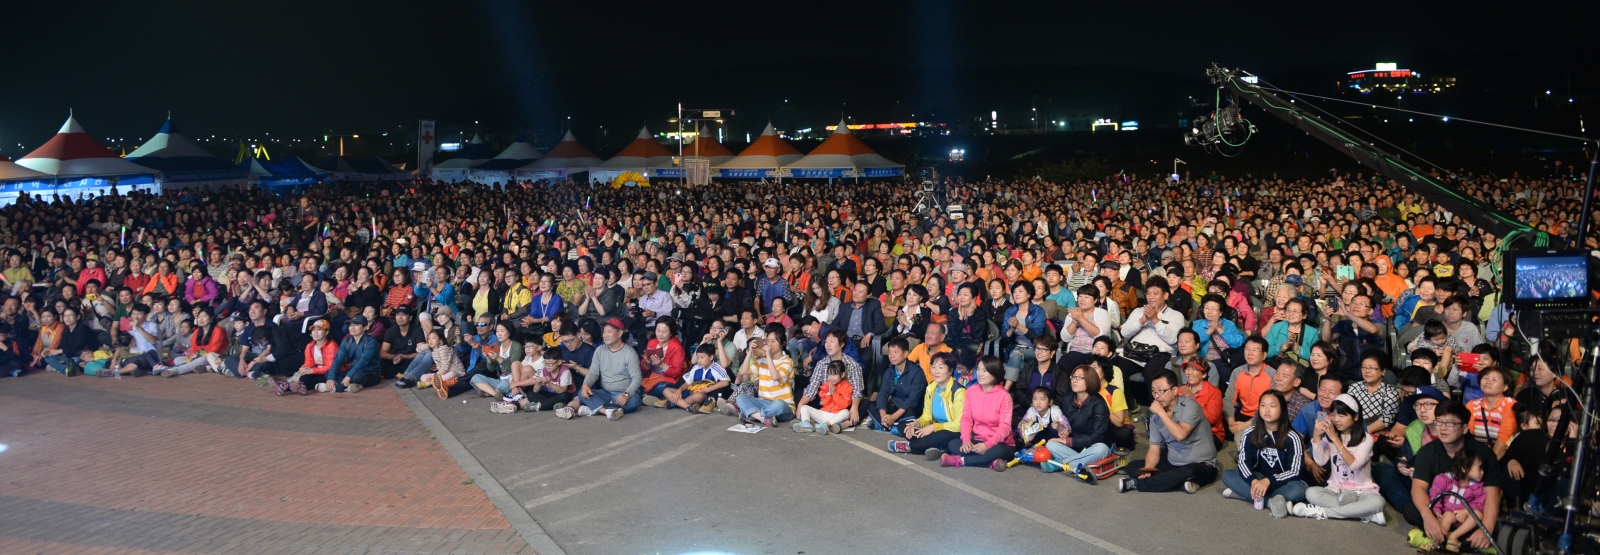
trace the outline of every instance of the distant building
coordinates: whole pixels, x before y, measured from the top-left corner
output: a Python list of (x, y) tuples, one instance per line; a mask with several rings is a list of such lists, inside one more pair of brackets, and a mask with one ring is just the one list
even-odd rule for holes
[(1446, 92), (1453, 88), (1456, 82), (1454, 77), (1436, 77), (1425, 78), (1422, 73), (1409, 69), (1399, 69), (1395, 63), (1378, 63), (1374, 69), (1349, 72), (1341, 84), (1341, 91), (1346, 94), (1394, 93), (1399, 94), (1436, 94)]

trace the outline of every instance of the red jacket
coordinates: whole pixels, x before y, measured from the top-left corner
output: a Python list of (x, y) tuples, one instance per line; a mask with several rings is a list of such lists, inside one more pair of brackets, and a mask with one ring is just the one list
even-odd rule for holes
[(822, 412), (837, 413), (849, 409), (853, 396), (853, 387), (848, 380), (841, 380), (836, 387), (830, 382), (825, 381), (819, 388), (819, 399)]
[(227, 331), (220, 327), (213, 324), (213, 330), (207, 343), (201, 344), (200, 339), (201, 335), (201, 331), (198, 327), (192, 332), (190, 340), (191, 346), (188, 354), (192, 356), (198, 355), (202, 351), (221, 355), (226, 353), (229, 339)]

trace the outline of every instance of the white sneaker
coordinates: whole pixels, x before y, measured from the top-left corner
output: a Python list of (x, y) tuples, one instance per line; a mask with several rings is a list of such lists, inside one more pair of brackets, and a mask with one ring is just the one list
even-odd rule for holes
[(364, 386), (358, 383), (353, 383), (347, 386), (347, 393), (354, 393), (358, 392), (363, 389)]
[(554, 412), (556, 416), (561, 419), (571, 419), (574, 415), (574, 410), (569, 407), (561, 407)]
[(585, 417), (593, 415), (594, 413), (588, 406), (580, 405), (576, 412), (576, 416)]
[(324, 393), (328, 392), (327, 382), (316, 383), (315, 390), (318, 392)]
[(1380, 510), (1380, 511), (1368, 517), (1362, 519), (1362, 521), (1367, 522), (1381, 526), (1386, 526), (1386, 518), (1384, 510)]
[(1326, 519), (1326, 515), (1324, 509), (1318, 506), (1312, 505), (1308, 503), (1296, 503), (1291, 506), (1290, 511), (1294, 516), (1308, 518), (1314, 518), (1318, 520), (1322, 520)]
[(607, 419), (613, 421), (620, 420), (624, 414), (623, 410), (619, 408), (614, 408), (612, 409), (605, 409), (604, 412)]
[(1187, 481), (1183, 484), (1182, 488), (1185, 492), (1189, 494), (1193, 494), (1197, 492), (1199, 488), (1197, 484), (1191, 481)]
[(1221, 492), (1222, 496), (1227, 499), (1242, 500), (1246, 500), (1245, 498), (1237, 494), (1230, 488), (1224, 488)]

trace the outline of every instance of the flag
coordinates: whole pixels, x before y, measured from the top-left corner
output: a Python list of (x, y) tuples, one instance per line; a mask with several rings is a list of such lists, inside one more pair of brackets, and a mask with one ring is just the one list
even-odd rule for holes
[(434, 155), (436, 148), (435, 121), (431, 120), (420, 120), (418, 136), (418, 177), (427, 177), (433, 165)]

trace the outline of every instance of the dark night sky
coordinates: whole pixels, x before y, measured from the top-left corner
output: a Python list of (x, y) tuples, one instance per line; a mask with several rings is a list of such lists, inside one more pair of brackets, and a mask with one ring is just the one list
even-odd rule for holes
[[(979, 84), (949, 82), (948, 69), (1038, 64), (1098, 64), (1195, 75), (1212, 61), (1267, 71), (1330, 65), (1358, 69), (1380, 59), (1405, 63), (1419, 52), (1469, 55), (1520, 51), (1535, 43), (1575, 40), (1584, 21), (1595, 22), (1595, 2), (1567, 12), (1520, 2), (1398, 2), (1390, 1), (1267, 3), (1157, 2), (961, 2), (950, 0), (825, 2), (521, 2), (510, 0), (336, 2), (14, 2), (0, 23), (0, 51), (6, 52), (0, 96), (0, 153), (15, 155), (17, 142), (33, 148), (50, 136), (71, 107), (94, 136), (132, 138), (152, 134), (169, 109), (190, 135), (307, 137), (328, 132), (397, 131), (423, 117), (458, 123), (479, 119), (494, 129), (547, 126), (562, 118), (603, 120), (612, 109), (664, 115), (677, 99), (665, 77), (680, 67), (715, 75), (719, 68), (737, 68), (757, 83), (728, 83), (786, 96), (830, 83), (845, 91), (885, 87), (917, 104), (960, 103), (959, 92)], [(887, 82), (860, 70), (878, 65), (899, 67), (920, 78)], [(649, 106), (597, 106), (596, 86), (628, 93), (606, 96)], [(747, 115), (765, 119), (760, 107), (744, 106)], [(1118, 87), (1085, 77), (1085, 87)]]

